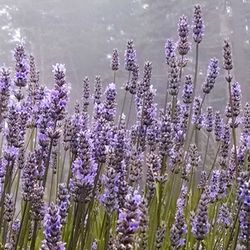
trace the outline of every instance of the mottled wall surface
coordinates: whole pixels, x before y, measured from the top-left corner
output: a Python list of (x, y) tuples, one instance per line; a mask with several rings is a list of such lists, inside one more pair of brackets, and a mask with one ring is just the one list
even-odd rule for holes
[[(0, 5), (0, 23), (1, 27), (0, 34), (1, 41), (0, 54), (0, 64), (11, 65), (10, 51), (18, 40), (24, 40), (28, 49), (34, 54), (40, 67), (42, 83), (52, 84), (51, 65), (57, 62), (66, 63), (68, 78), (72, 84), (71, 96), (75, 99), (80, 98), (80, 90), (83, 78), (87, 74), (93, 81), (96, 74), (100, 74), (105, 84), (112, 81), (112, 74), (109, 70), (109, 60), (113, 48), (118, 48), (122, 58), (127, 39), (134, 38), (140, 65), (147, 59), (153, 61), (153, 82), (159, 93), (163, 92), (167, 81), (164, 54), (164, 44), (167, 37), (177, 38), (176, 29), (179, 16), (185, 13), (191, 21), (194, 4), (198, 1), (188, 0), (100, 0), (41, 0), (37, 1), (31, 0), (9, 1), (1, 0)], [(201, 85), (206, 73), (206, 68), (210, 58), (216, 56), (221, 60), (221, 50), (224, 38), (229, 38), (233, 46), (235, 79), (241, 83), (243, 92), (249, 91), (250, 67), (250, 42), (249, 34), (250, 0), (223, 0), (219, 1), (213, 0), (200, 0), (203, 9), (206, 26), (204, 40), (201, 45), (200, 58), (201, 58), (199, 80)], [(213, 92), (213, 98), (209, 101), (218, 107), (225, 99), (225, 86), (223, 72)], [(126, 72), (119, 72), (117, 82), (122, 86), (126, 80)], [(192, 73), (193, 67), (192, 62), (185, 73)], [(163, 97), (159, 94), (159, 102), (162, 103)], [(246, 93), (242, 100), (247, 101)], [(190, 54), (192, 58), (193, 49)]]

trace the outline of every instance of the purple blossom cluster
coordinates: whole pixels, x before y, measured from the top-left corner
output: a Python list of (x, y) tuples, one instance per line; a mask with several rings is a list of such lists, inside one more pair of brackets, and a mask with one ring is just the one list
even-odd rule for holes
[[(153, 63), (147, 60), (142, 68), (137, 62), (135, 46), (133, 40), (128, 40), (125, 52), (125, 70), (128, 76), (122, 108), (118, 104), (120, 87), (122, 82), (118, 49), (113, 50), (110, 67), (112, 74), (93, 78), (85, 76), (81, 85), (81, 100), (74, 103), (74, 112), (68, 109), (70, 90), (70, 85), (67, 80), (65, 65), (57, 63), (53, 67), (54, 85), (51, 89), (41, 84), (34, 56), (28, 56), (23, 45), (18, 45), (14, 51), (15, 67), (13, 75), (10, 68), (2, 67), (0, 73), (0, 245), (6, 249), (42, 249), (46, 250), (91, 249), (125, 250), (140, 249), (199, 249), (209, 245), (214, 249), (227, 249), (231, 247), (249, 249), (249, 211), (250, 197), (249, 193), (250, 149), (250, 109), (249, 104), (242, 105), (241, 87), (231, 73), (233, 66), (232, 49), (228, 41), (224, 41), (223, 54), (223, 67), (229, 92), (225, 113), (218, 111), (216, 107), (211, 107), (208, 98), (217, 87), (215, 83), (219, 75), (219, 60), (213, 57), (210, 61), (205, 78), (197, 77), (198, 70), (204, 67), (196, 62), (194, 71), (188, 65), (190, 61), (185, 58), (194, 45), (197, 54), (204, 34), (204, 24), (202, 11), (200, 5), (195, 5), (191, 29), (186, 16), (181, 16), (178, 23), (178, 40), (168, 39), (165, 45), (165, 56), (168, 75), (165, 94), (157, 92), (154, 85)], [(127, 109), (127, 97), (130, 97), (129, 109)], [(193, 41), (192, 45), (189, 35), (192, 31)], [(158, 96), (161, 102), (156, 102)]]

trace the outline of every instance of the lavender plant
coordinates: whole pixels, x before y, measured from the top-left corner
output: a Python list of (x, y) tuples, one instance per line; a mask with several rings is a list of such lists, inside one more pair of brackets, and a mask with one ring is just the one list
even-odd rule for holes
[[(95, 76), (93, 93), (91, 90), (91, 78), (85, 77), (82, 86), (82, 100), (75, 104), (75, 109), (73, 113), (68, 112), (68, 107), (70, 87), (66, 77), (66, 70), (63, 64), (53, 65), (54, 85), (51, 90), (39, 82), (39, 74), (34, 56), (28, 55), (23, 44), (18, 44), (14, 51), (14, 69), (2, 67), (0, 73), (0, 249), (89, 250), (94, 249), (102, 250), (209, 249), (250, 249), (250, 166), (250, 111), (249, 104), (242, 104), (240, 83), (233, 76), (233, 63), (232, 48), (228, 40), (224, 41), (222, 63), (212, 55), (205, 78), (198, 77), (199, 63), (198, 54), (204, 34), (204, 23), (201, 6), (195, 5), (191, 30), (186, 16), (181, 16), (178, 23), (178, 41), (168, 38), (165, 47), (165, 55), (168, 74), (165, 102), (163, 106), (156, 103), (155, 98), (157, 94), (152, 80), (154, 67), (150, 61), (145, 61), (141, 75), (133, 40), (128, 40), (125, 52), (125, 69), (128, 73), (128, 79), (125, 85), (124, 101), (121, 107), (117, 101), (121, 80), (117, 71), (121, 70), (118, 49), (114, 49), (110, 66), (110, 81), (105, 85), (100, 76)], [(219, 73), (219, 64), (225, 71), (225, 79), (228, 85), (228, 91), (224, 114), (208, 103), (207, 96), (212, 96)], [(187, 60), (187, 55), (193, 45), (195, 49), (195, 64), (185, 67), (193, 60)], [(126, 108), (126, 95), (130, 95), (130, 104), (127, 112)], [(193, 44), (189, 37), (192, 30)]]

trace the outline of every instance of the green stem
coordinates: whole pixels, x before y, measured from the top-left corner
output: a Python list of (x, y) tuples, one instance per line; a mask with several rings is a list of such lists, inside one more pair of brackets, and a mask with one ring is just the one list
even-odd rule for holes
[(116, 75), (116, 71), (114, 71), (113, 82), (115, 85)]
[(24, 208), (24, 210), (22, 216), (20, 227), (17, 238), (15, 249), (16, 250), (18, 249), (18, 245), (19, 246), (21, 250), (22, 249), (25, 238), (25, 236), (27, 232), (27, 228), (29, 221), (29, 211), (30, 205), (28, 201), (25, 201)]
[(208, 133), (207, 141), (206, 146), (204, 158), (203, 165), (202, 169), (204, 170), (205, 169), (206, 161), (207, 154), (208, 150), (209, 141), (210, 137), (210, 133)]
[[(119, 120), (118, 127), (120, 127), (121, 119), (122, 119), (122, 115), (124, 112), (125, 105), (126, 101), (127, 93), (129, 91), (125, 90), (125, 95), (124, 95), (122, 107)], [(131, 74), (131, 71), (129, 71), (128, 79), (128, 83), (129, 83)]]
[(52, 199), (54, 187), (54, 178), (55, 180), (54, 175), (55, 175), (54, 170), (52, 170), (51, 183), (50, 189), (49, 200), (49, 206), (50, 204)]
[[(64, 171), (65, 166), (66, 154), (67, 151), (64, 151), (63, 159), (61, 172), (60, 179), (60, 183), (64, 182), (63, 181), (63, 177)], [(58, 175), (59, 173), (59, 168), (58, 170)]]
[(133, 99), (133, 95), (131, 95), (130, 103), (129, 107), (129, 111), (127, 120), (126, 127), (128, 127), (130, 119), (131, 112), (132, 108)]
[(195, 62), (195, 66), (194, 81), (193, 91), (192, 98), (192, 102), (195, 96), (197, 82), (198, 74), (198, 67), (199, 51), (199, 45), (200, 44), (196, 43), (196, 48), (195, 55), (196, 53)]
[(100, 174), (101, 174), (102, 168), (102, 163), (99, 163), (98, 170), (97, 168), (97, 173), (95, 177), (93, 190), (92, 191), (91, 199), (90, 203), (86, 212), (86, 215), (85, 214), (84, 219), (85, 221), (85, 215), (86, 217), (88, 213), (88, 215), (87, 222), (83, 239), (83, 243), (85, 243), (87, 237), (90, 232), (89, 228), (91, 220), (91, 215), (94, 204), (96, 190)]
[(69, 249), (73, 249), (74, 235), (75, 226), (76, 222), (76, 218), (78, 217), (79, 203), (77, 203), (76, 206), (73, 218), (73, 223), (70, 236), (69, 243)]
[(32, 237), (31, 245), (30, 249), (35, 249), (37, 235), (38, 223), (38, 221), (35, 221), (34, 224), (33, 232)]

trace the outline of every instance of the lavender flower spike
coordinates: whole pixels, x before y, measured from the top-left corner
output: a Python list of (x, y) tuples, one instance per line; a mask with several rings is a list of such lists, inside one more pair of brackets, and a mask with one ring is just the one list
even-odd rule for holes
[(133, 234), (137, 232), (139, 230), (140, 226), (140, 219), (141, 215), (140, 206), (142, 199), (141, 195), (135, 190), (135, 191), (129, 190), (131, 191), (127, 194), (124, 208), (119, 212), (118, 224), (117, 229), (119, 238), (119, 242), (117, 250), (125, 250), (123, 249), (132, 250), (133, 248)]
[(120, 63), (119, 60), (119, 56), (118, 51), (117, 49), (113, 49), (111, 64), (111, 68), (113, 71), (117, 71), (119, 68)]
[(207, 72), (207, 76), (205, 82), (203, 84), (203, 93), (208, 94), (209, 94), (213, 87), (214, 87), (215, 81), (218, 75), (219, 71), (218, 63), (218, 59), (214, 58), (213, 57), (210, 61)]
[(189, 51), (190, 49), (190, 45), (188, 41), (189, 26), (187, 21), (187, 17), (185, 16), (181, 16), (179, 20), (178, 27), (179, 39), (177, 43), (177, 48), (180, 55), (182, 56), (186, 55)]
[(166, 43), (165, 44), (165, 54), (166, 62), (169, 66), (170, 64), (172, 59), (175, 58), (176, 54), (175, 53), (175, 48), (174, 41), (171, 39), (167, 39)]
[(125, 69), (128, 71), (132, 71), (134, 70), (134, 66), (136, 62), (136, 51), (134, 47), (134, 43), (133, 40), (129, 40), (127, 43), (127, 48), (126, 48), (124, 56), (125, 56)]
[(240, 233), (239, 238), (242, 244), (248, 249), (250, 242), (250, 219), (249, 221), (250, 215), (250, 180), (247, 181), (246, 181), (240, 186), (239, 193), (239, 198), (242, 203), (242, 205), (240, 209), (240, 216), (239, 214), (240, 220)]
[(50, 207), (49, 207), (44, 219), (44, 234), (45, 238), (42, 245), (42, 250), (49, 250), (53, 249), (60, 250), (64, 250), (65, 248), (64, 244), (61, 240), (61, 227), (62, 229), (61, 221), (61, 217), (59, 213), (59, 210), (58, 206), (52, 203)]
[(199, 202), (197, 213), (193, 221), (192, 222), (192, 233), (193, 233), (195, 238), (200, 241), (204, 239), (209, 232), (210, 228), (210, 225), (208, 221), (208, 205), (207, 194), (205, 191), (201, 196), (201, 198)]
[(195, 5), (194, 9), (193, 24), (192, 26), (193, 30), (193, 38), (196, 43), (199, 44), (202, 40), (204, 33), (204, 23), (202, 15), (202, 13), (200, 5)]

